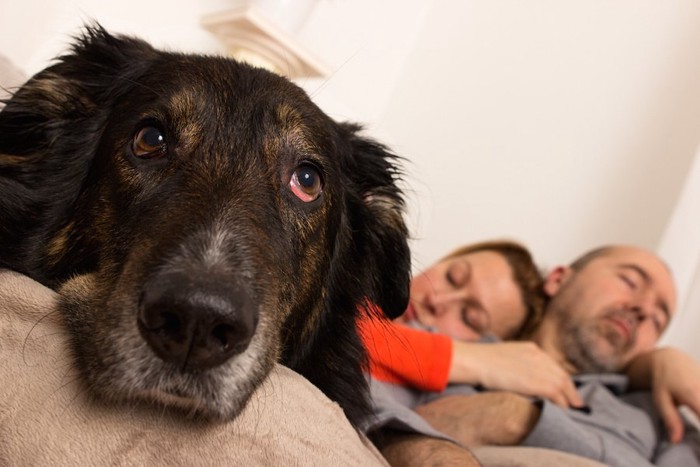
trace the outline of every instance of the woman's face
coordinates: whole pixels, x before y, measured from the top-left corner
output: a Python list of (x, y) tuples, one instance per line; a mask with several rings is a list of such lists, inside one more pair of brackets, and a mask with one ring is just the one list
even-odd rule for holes
[(502, 339), (513, 338), (525, 321), (527, 311), (523, 303), (520, 290), (513, 278), (512, 269), (506, 259), (496, 251), (483, 250), (444, 260), (434, 265), (415, 277), (411, 284), (409, 308), (400, 319), (406, 321), (414, 319), (424, 325), (457, 339), (471, 341), (479, 339), (483, 334), (492, 334)]

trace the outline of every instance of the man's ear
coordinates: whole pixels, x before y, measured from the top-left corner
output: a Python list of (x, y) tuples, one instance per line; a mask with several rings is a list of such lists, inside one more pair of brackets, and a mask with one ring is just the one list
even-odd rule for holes
[(547, 277), (545, 278), (544, 289), (546, 295), (550, 298), (556, 295), (559, 291), (564, 283), (568, 281), (573, 274), (573, 270), (567, 266), (558, 266), (548, 273)]

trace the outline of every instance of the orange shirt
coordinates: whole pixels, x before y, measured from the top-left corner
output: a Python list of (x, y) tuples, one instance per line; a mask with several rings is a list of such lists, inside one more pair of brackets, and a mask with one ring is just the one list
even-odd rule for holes
[(365, 316), (358, 321), (360, 335), (369, 355), (370, 373), (376, 379), (425, 391), (442, 391), (446, 388), (452, 356), (452, 341), (448, 336), (415, 329), (380, 317), (378, 312), (372, 318)]

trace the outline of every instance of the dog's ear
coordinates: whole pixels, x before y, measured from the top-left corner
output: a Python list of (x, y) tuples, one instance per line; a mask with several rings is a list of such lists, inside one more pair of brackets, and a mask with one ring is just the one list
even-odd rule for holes
[[(30, 262), (37, 264), (35, 273), (44, 269), (42, 255), (45, 241), (62, 222), (66, 221), (96, 155), (101, 132), (111, 108), (124, 90), (131, 86), (137, 73), (144, 73), (143, 65), (157, 52), (145, 43), (137, 40), (111, 36), (98, 25), (87, 29), (83, 36), (78, 39), (70, 52), (59, 58), (56, 63), (30, 78), (6, 103), (0, 115), (0, 265), (17, 269), (24, 267), (23, 272), (32, 273)], [(14, 263), (8, 263), (6, 258), (13, 258)]]
[(140, 72), (139, 68), (156, 51), (146, 43), (136, 39), (110, 35), (100, 25), (85, 28), (84, 34), (77, 38), (70, 52), (58, 58), (56, 63), (33, 76), (8, 100), (0, 115), (0, 167), (19, 162), (18, 156), (28, 156), (55, 152), (55, 146), (61, 144), (61, 138), (79, 142), (91, 140), (87, 136), (92, 130), (97, 131), (101, 122), (96, 118), (116, 97), (115, 88), (128, 86), (130, 76)]
[(357, 190), (354, 201), (358, 205), (348, 210), (351, 216), (349, 220), (354, 233), (353, 242), (360, 275), (356, 280), (363, 280), (365, 289), (371, 293), (366, 299), (379, 306), (389, 318), (395, 318), (403, 313), (408, 303), (410, 276), (410, 253), (408, 245), (408, 233), (404, 218), (404, 202), (401, 190), (397, 184), (400, 179), (399, 158), (384, 146), (359, 134), (360, 127), (350, 124), (341, 125), (347, 133), (352, 153), (352, 167), (346, 168), (354, 186)]

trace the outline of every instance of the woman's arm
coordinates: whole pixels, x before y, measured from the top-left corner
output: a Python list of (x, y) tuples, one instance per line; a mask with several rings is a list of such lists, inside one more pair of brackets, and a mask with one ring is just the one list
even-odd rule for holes
[(443, 391), (448, 383), (453, 354), (452, 350), (453, 342), (448, 336), (419, 330), (376, 317), (361, 319), (358, 324), (361, 337), (369, 355), (369, 367), (371, 375), (378, 380), (426, 391)]
[(370, 356), (370, 372), (376, 379), (426, 391), (442, 391), (450, 383), (462, 383), (497, 390), (513, 391), (524, 395), (546, 398), (561, 406), (578, 406), (582, 403), (570, 377), (558, 364), (535, 344), (531, 342), (478, 343), (453, 340), (448, 336), (415, 329), (383, 319), (374, 318), (361, 320), (360, 325), (361, 336)]
[(581, 406), (583, 403), (569, 374), (551, 357), (533, 342), (517, 341), (494, 343), (482, 343), (453, 341), (453, 354), (449, 377), (450, 382), (460, 382), (482, 386), (489, 389), (514, 392), (522, 395), (545, 398), (562, 407)]
[(682, 405), (687, 405), (696, 415), (700, 415), (700, 365), (689, 355), (678, 349), (670, 347), (656, 349), (641, 355), (634, 360), (627, 369), (627, 374), (630, 379), (630, 385), (632, 389), (651, 389), (656, 407), (662, 417), (672, 443), (677, 443), (682, 440), (684, 432), (684, 424), (678, 408)]

